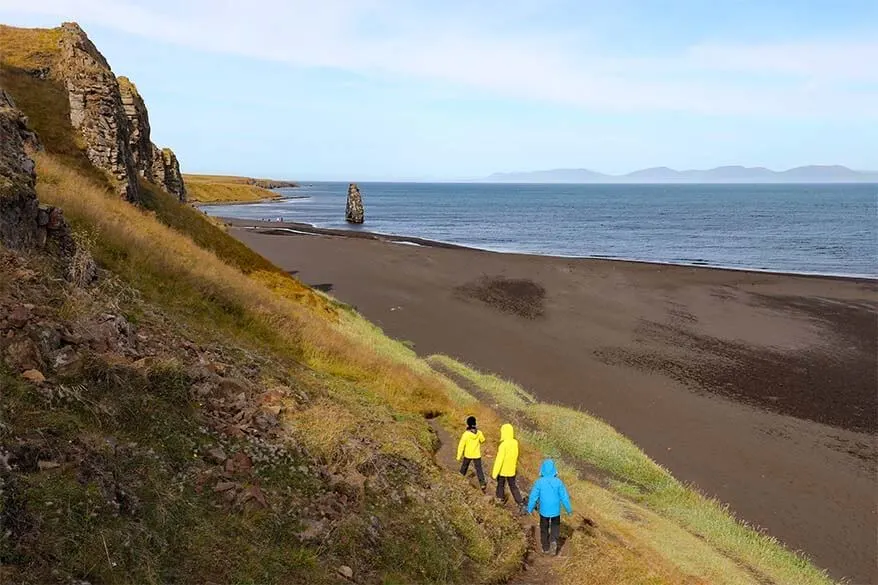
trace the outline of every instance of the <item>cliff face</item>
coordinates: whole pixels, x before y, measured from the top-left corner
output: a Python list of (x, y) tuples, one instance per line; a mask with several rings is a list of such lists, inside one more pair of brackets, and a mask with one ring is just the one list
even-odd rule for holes
[[(34, 163), (27, 150), (39, 150), (41, 146), (38, 137), (29, 129), (27, 118), (17, 109), (11, 96), (0, 87), (0, 244), (15, 250), (42, 250), (52, 251), (70, 279), (75, 279), (81, 283), (89, 282), (96, 276), (96, 266), (86, 251), (78, 249), (60, 208), (40, 205), (35, 190), (36, 179)], [(74, 268), (74, 257), (78, 259)]]
[(86, 153), (94, 165), (110, 173), (119, 186), (120, 195), (133, 203), (139, 200), (134, 159), (129, 146), (130, 125), (123, 106), (118, 83), (107, 62), (78, 25), (71, 23), (64, 23), (60, 43), (61, 54), (55, 74), (64, 82), (68, 93), (70, 108), (70, 123), (81, 133), (86, 145)]
[(36, 136), (28, 130), (26, 117), (16, 109), (13, 100), (4, 90), (0, 89), (0, 242), (11, 248), (19, 249), (33, 247), (37, 240), (39, 207), (35, 191), (35, 181), (34, 164), (25, 151), (25, 145), (29, 144), (33, 147), (38, 147)]
[(2, 66), (12, 66), (37, 79), (52, 79), (66, 90), (69, 106), (69, 123), (81, 137), (85, 156), (97, 167), (110, 175), (123, 198), (135, 203), (140, 201), (138, 176), (152, 181), (184, 201), (187, 196), (176, 158), (171, 151), (164, 152), (151, 143), (148, 113), (144, 102), (133, 83), (123, 76), (117, 79), (107, 61), (76, 23), (65, 23), (59, 28), (50, 30), (3, 27), (2, 41), (13, 50), (0, 52)]
[(178, 197), (180, 201), (186, 201), (186, 191), (176, 155), (168, 148), (160, 149), (150, 141), (150, 125), (146, 106), (135, 85), (126, 77), (119, 77), (118, 81), (123, 109), (129, 125), (128, 144), (137, 173), (148, 180), (161, 186), (170, 193)]

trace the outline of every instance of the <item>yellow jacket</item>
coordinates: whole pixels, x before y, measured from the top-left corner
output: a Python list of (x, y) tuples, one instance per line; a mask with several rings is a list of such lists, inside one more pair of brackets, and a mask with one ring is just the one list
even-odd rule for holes
[(479, 430), (474, 433), (468, 430), (463, 433), (459, 442), (457, 453), (457, 460), (461, 460), (462, 456), (471, 459), (477, 459), (481, 458), (480, 444), (486, 441), (483, 433)]
[(514, 431), (512, 425), (507, 423), (502, 425), (500, 431), (501, 439), (493, 467), (492, 474), (492, 478), (495, 479), (499, 476), (508, 477), (516, 476), (517, 463), (519, 452), (519, 446), (518, 442), (514, 437)]

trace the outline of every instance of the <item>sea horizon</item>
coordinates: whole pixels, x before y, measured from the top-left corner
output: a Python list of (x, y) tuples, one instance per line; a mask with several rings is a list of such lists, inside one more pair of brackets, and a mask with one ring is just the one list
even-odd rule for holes
[[(277, 219), (324, 228), (367, 231), (388, 236), (412, 237), (488, 251), (572, 258), (588, 258), (802, 275), (878, 279), (874, 218), (878, 209), (878, 185), (869, 183), (803, 184), (712, 184), (603, 184), (426, 182), (359, 182), (366, 206), (366, 223), (362, 226), (347, 224), (343, 218), (347, 182), (302, 181), (298, 188), (277, 190), (285, 199), (247, 204), (204, 206), (209, 215), (241, 219)], [(432, 197), (432, 210), (423, 206)]]

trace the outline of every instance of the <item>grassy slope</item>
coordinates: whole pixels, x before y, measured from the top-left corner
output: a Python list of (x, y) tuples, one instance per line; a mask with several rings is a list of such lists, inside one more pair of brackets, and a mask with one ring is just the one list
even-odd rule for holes
[[(136, 367), (122, 356), (89, 356), (86, 367), (69, 379), (52, 379), (53, 392), (39, 392), (7, 370), (0, 370), (0, 382), (10, 390), (0, 412), (2, 442), (27, 435), (68, 462), (57, 472), (17, 474), (0, 513), (4, 520), (23, 518), (33, 539), (0, 539), (0, 561), (36, 581), (57, 579), (45, 571), (60, 567), (63, 576), (116, 584), (134, 575), (139, 582), (198, 581), (277, 583), (329, 580), (336, 564), (350, 564), (364, 582), (491, 582), (515, 571), (524, 543), (512, 518), (487, 504), (458, 479), (432, 465), (432, 438), (422, 416), (440, 415), (453, 430), (465, 414), (476, 413), (490, 430), (511, 412), (545, 426), (524, 435), (523, 467), (534, 469), (543, 451), (586, 460), (613, 473), (620, 480), (611, 491), (574, 478), (562, 465), (578, 507), (598, 524), (571, 534), (573, 558), (558, 569), (564, 583), (827, 583), (813, 567), (734, 523), (722, 510), (685, 489), (628, 442), (591, 417), (521, 400), (521, 392), (458, 366), (458, 372), (484, 388), (500, 405), (499, 410), (479, 402), (358, 315), (299, 283), (226, 235), (207, 219), (149, 184), (146, 212), (122, 202), (108, 191), (105, 177), (87, 164), (65, 117), (64, 101), (53, 84), (16, 75), (12, 92), (41, 135), (48, 152), (37, 156), (40, 199), (60, 206), (111, 276), (86, 293), (50, 282), (30, 286), (2, 263), (0, 291), (35, 300), (40, 285), (45, 289), (44, 311), (74, 327), (111, 309), (123, 312), (143, 333), (164, 338), (167, 354), (153, 365)], [(204, 429), (209, 406), (193, 399), (192, 345), (224, 362), (240, 378), (249, 380), (247, 399), (259, 400), (275, 390), (285, 406), (278, 435), (269, 441), (276, 460), (256, 462), (268, 509), (227, 508), (210, 489), (200, 493), (188, 481), (213, 471), (198, 455), (218, 441), (230, 450), (259, 445)], [(310, 521), (304, 508), (319, 495), (362, 490), (352, 513), (335, 520), (330, 535), (318, 543), (296, 536)], [(129, 517), (106, 506), (105, 475), (142, 505)], [(295, 473), (302, 466), (326, 471), (309, 480)], [(369, 548), (353, 544), (368, 541), (377, 521), (381, 537)]]
[[(539, 431), (525, 434), (531, 443), (575, 465), (585, 463), (609, 474), (611, 493), (598, 493), (594, 486), (576, 480), (572, 491), (584, 502), (599, 500), (602, 504), (589, 506), (590, 510), (612, 523), (626, 516), (607, 511), (635, 505), (639, 516), (653, 518), (650, 522), (635, 527), (631, 535), (641, 542), (648, 542), (666, 558), (676, 558), (677, 564), (716, 583), (750, 582), (756, 575), (764, 582), (802, 585), (831, 583), (824, 572), (817, 569), (803, 557), (787, 550), (777, 540), (735, 520), (723, 505), (678, 482), (668, 471), (651, 460), (634, 444), (605, 423), (587, 413), (568, 408), (538, 402), (522, 388), (494, 376), (481, 373), (446, 356), (432, 356), (429, 361), (453, 372), (469, 381), (509, 416)], [(724, 565), (717, 552), (735, 561), (735, 570), (723, 569), (718, 575), (715, 571)]]
[(248, 202), (280, 198), (279, 194), (264, 187), (271, 182), (269, 181), (244, 177), (213, 175), (201, 175), (185, 174), (184, 179), (190, 201), (204, 203), (225, 203)]

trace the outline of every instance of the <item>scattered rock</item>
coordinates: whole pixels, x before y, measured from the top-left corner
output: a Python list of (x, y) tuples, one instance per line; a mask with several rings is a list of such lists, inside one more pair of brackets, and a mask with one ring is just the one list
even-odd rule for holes
[(212, 448), (208, 450), (207, 454), (206, 459), (212, 463), (221, 464), (225, 463), (228, 458), (225, 452), (221, 447), (217, 446)]
[(355, 183), (351, 183), (348, 188), (346, 211), (346, 221), (349, 223), (360, 224), (364, 223), (364, 208), (362, 198), (358, 187)]
[(240, 473), (245, 474), (249, 473), (252, 468), (252, 461), (244, 452), (237, 452), (225, 461), (225, 472), (233, 474)]
[(31, 339), (27, 338), (23, 339), (19, 338), (8, 345), (5, 350), (6, 362), (11, 368), (19, 370), (32, 370), (40, 369), (43, 365), (37, 346)]
[(214, 492), (225, 492), (233, 489), (238, 485), (234, 482), (225, 482), (221, 481), (216, 484), (214, 488)]
[(30, 331), (31, 338), (38, 346), (41, 355), (48, 356), (60, 348), (62, 343), (61, 334), (56, 327), (49, 325), (41, 324), (33, 327)]
[(353, 569), (347, 565), (343, 565), (338, 567), (337, 572), (343, 577), (349, 580), (353, 580), (354, 574)]
[(51, 355), (51, 363), (53, 368), (58, 372), (68, 374), (76, 370), (83, 360), (74, 347), (70, 346), (66, 346)]
[(45, 376), (38, 370), (34, 369), (30, 369), (25, 371), (21, 374), (23, 378), (28, 380), (37, 384), (41, 384), (46, 381)]
[(44, 471), (57, 468), (61, 466), (61, 464), (57, 462), (53, 461), (45, 460), (39, 460), (37, 463), (38, 468), (40, 471)]
[(23, 305), (19, 305), (14, 307), (8, 318), (11, 327), (16, 328), (22, 328), (30, 319), (30, 311)]

